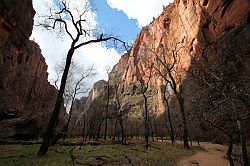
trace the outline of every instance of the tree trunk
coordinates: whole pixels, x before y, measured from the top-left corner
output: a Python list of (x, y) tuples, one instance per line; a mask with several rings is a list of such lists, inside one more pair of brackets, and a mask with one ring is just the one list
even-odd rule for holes
[(89, 139), (88, 140), (92, 139), (93, 137), (93, 130), (95, 130), (90, 128), (88, 129), (89, 133), (89, 137), (88, 135)]
[(121, 141), (123, 145), (124, 141), (124, 131), (123, 122), (122, 115), (119, 115), (119, 121), (121, 129), (121, 131), (122, 141)]
[[(166, 120), (165, 121), (165, 125), (167, 130), (167, 134), (168, 132), (170, 136), (171, 134), (170, 133), (170, 129), (169, 128)], [(166, 140), (168, 136), (167, 135), (166, 133)]]
[(107, 87), (107, 101), (105, 113), (105, 127), (104, 136), (104, 140), (106, 140), (107, 130), (108, 116), (109, 102), (109, 94), (110, 96), (109, 91), (109, 80), (108, 78)]
[(181, 121), (178, 115), (177, 115), (176, 119), (177, 117), (177, 124), (179, 129), (180, 130), (176, 131), (175, 135), (177, 136), (178, 135), (179, 136), (179, 140), (182, 145), (182, 136), (183, 138), (182, 133), (182, 128), (183, 128), (180, 122)]
[(83, 128), (82, 131), (82, 137), (84, 141), (85, 135), (85, 122), (86, 124), (85, 120), (86, 122), (85, 118), (84, 116)]
[[(172, 146), (174, 146), (174, 144), (175, 140), (173, 127), (171, 118), (170, 109), (169, 105), (168, 100), (166, 97), (166, 93), (167, 87), (168, 84), (165, 85), (164, 94), (164, 101), (166, 102), (167, 106), (168, 119), (170, 126), (170, 135)], [(166, 123), (167, 125), (167, 120)]]
[(64, 130), (63, 139), (65, 140), (68, 129), (69, 125), (72, 115), (72, 106), (71, 104), (70, 113), (69, 111), (69, 116), (66, 126)]
[(249, 166), (249, 164), (247, 150), (246, 140), (244, 130), (242, 124), (241, 118), (240, 118), (238, 113), (237, 110), (236, 106), (234, 102), (232, 102), (232, 106), (235, 113), (237, 122), (237, 126), (239, 131), (240, 140), (241, 140), (242, 153), (244, 164), (244, 166)]
[(77, 85), (76, 85), (72, 99), (69, 113), (69, 117), (67, 123), (67, 125), (66, 125), (63, 137), (64, 141), (68, 130), (70, 121), (73, 113), (73, 106), (77, 91)]
[(63, 100), (63, 96), (67, 79), (68, 74), (72, 58), (73, 55), (75, 50), (71, 48), (68, 52), (67, 54), (67, 58), (65, 67), (61, 81), (60, 88), (57, 97), (55, 106), (50, 119), (49, 122), (46, 133), (37, 155), (40, 156), (44, 156), (47, 154), (51, 139), (53, 135), (54, 129), (57, 123)]
[(156, 122), (155, 121), (157, 120), (154, 120), (154, 127), (156, 138), (157, 141), (158, 139), (158, 131)]
[(235, 166), (234, 162), (232, 158), (232, 154), (233, 146), (232, 138), (230, 136), (229, 141), (228, 150), (226, 154), (230, 164), (230, 166)]
[(190, 144), (192, 147), (192, 139), (190, 135), (189, 136)]
[(61, 132), (58, 133), (52, 136), (54, 137), (51, 138), (50, 145), (51, 146), (53, 146), (63, 137), (64, 131), (63, 133)]
[(154, 138), (154, 131), (151, 131), (151, 136), (153, 143), (155, 141)]
[(100, 137), (100, 132), (102, 123), (98, 126), (97, 131), (96, 139), (98, 140)]
[(136, 129), (137, 133), (137, 140), (141, 139), (140, 138), (140, 132), (138, 128)]
[(86, 143), (87, 139), (88, 135), (89, 137), (89, 130), (87, 130), (87, 132), (85, 136), (85, 140), (84, 140)]
[(238, 115), (237, 120), (237, 125), (239, 130), (240, 136), (241, 141), (242, 153), (244, 164), (244, 166), (249, 166), (248, 155), (246, 141), (245, 135), (242, 125), (241, 119), (240, 119)]
[(171, 140), (173, 147), (174, 145), (175, 140), (173, 127), (170, 113), (169, 105), (167, 103), (167, 108), (168, 106), (167, 110), (168, 114), (168, 118), (170, 126), (170, 130), (171, 134), (170, 132), (171, 136), (170, 134), (171, 138)]
[(183, 134), (184, 148), (185, 148), (189, 149), (188, 138), (188, 129), (186, 117), (185, 113), (184, 100), (184, 98), (180, 95), (182, 94), (178, 94), (177, 97), (179, 102), (182, 119), (183, 127)]
[(147, 98), (145, 94), (146, 93), (143, 93), (144, 101), (145, 115), (144, 119), (144, 123), (145, 131), (144, 130), (145, 134), (144, 132), (145, 142), (145, 148), (148, 149), (149, 145), (149, 131), (148, 116), (148, 111), (147, 102)]
[(114, 133), (113, 138), (115, 142), (116, 135), (117, 125), (117, 118), (115, 122)]
[(155, 131), (153, 130), (153, 126), (151, 121), (149, 119), (149, 132), (151, 136), (153, 143), (155, 140), (154, 139), (154, 135)]

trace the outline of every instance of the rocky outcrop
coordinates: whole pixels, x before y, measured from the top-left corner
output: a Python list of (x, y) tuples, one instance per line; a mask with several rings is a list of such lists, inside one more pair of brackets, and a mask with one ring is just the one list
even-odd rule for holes
[[(29, 40), (33, 27), (33, 19), (35, 12), (32, 6), (32, 1), (28, 0), (12, 1), (4, 0), (0, 2), (0, 136), (4, 137), (25, 138), (29, 139), (42, 134), (46, 128), (52, 109), (53, 111), (55, 100), (57, 95), (57, 91), (48, 81), (47, 65), (39, 47), (35, 42)], [(61, 114), (61, 118), (65, 112)]]

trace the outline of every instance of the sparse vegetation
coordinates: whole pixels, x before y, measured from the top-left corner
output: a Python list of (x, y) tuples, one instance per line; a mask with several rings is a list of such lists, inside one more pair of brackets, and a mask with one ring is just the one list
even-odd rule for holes
[(143, 149), (143, 142), (138, 143), (134, 144), (125, 145), (117, 144), (105, 144), (96, 146), (92, 145), (80, 146), (69, 146), (57, 145), (50, 148), (47, 155), (43, 157), (37, 157), (36, 154), (39, 145), (0, 145), (0, 166), (9, 165), (159, 165), (157, 166), (166, 165), (174, 165), (178, 158), (182, 156), (192, 155), (199, 148), (195, 147), (190, 151), (184, 149), (180, 146), (172, 147), (170, 143), (160, 142), (153, 143), (149, 148), (149, 150)]

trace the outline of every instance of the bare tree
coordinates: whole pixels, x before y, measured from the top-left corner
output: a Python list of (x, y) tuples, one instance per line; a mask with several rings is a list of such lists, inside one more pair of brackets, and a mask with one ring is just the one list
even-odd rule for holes
[(145, 143), (145, 148), (148, 149), (149, 145), (149, 120), (148, 111), (147, 98), (146, 93), (148, 88), (149, 82), (150, 79), (149, 78), (147, 82), (143, 82), (145, 81), (141, 78), (138, 80), (140, 81), (141, 89), (141, 94), (143, 95), (144, 103), (144, 129), (145, 127), (144, 131)]
[(157, 141), (158, 139), (159, 134), (158, 130), (157, 115), (156, 109), (153, 109), (152, 115), (150, 116), (152, 119), (152, 127), (153, 129), (151, 130), (155, 132), (152, 132), (152, 136), (154, 139), (154, 133)]
[(91, 104), (87, 111), (86, 109), (85, 116), (86, 123), (85, 125), (87, 129), (86, 135), (85, 136), (85, 140), (87, 140), (87, 138), (92, 139), (99, 139), (100, 135), (101, 127), (105, 119), (104, 115), (103, 117), (103, 113), (105, 110), (105, 99), (102, 98), (105, 96), (99, 96), (99, 97), (94, 99)]
[(146, 67), (149, 68), (150, 72), (148, 76), (147, 77), (145, 73), (140, 73), (138, 65), (138, 62), (140, 59), (135, 58), (137, 62), (135, 63), (137, 64), (136, 69), (136, 74), (138, 81), (139, 79), (140, 85), (140, 91), (143, 97), (144, 101), (144, 130), (145, 144), (145, 148), (148, 149), (149, 145), (149, 134), (150, 130), (149, 121), (149, 113), (148, 108), (147, 97), (146, 93), (149, 87), (149, 83), (152, 76), (152, 73), (153, 63), (149, 66)]
[(83, 122), (82, 131), (82, 135), (83, 141), (85, 137), (86, 123), (86, 117), (87, 116), (83, 115)]
[[(242, 150), (242, 154), (244, 165), (248, 166), (249, 164), (247, 153), (247, 148), (243, 122), (249, 118), (249, 92), (247, 89), (247, 85), (246, 80), (249, 79), (249, 74), (245, 68), (243, 60), (244, 59), (243, 54), (239, 55), (233, 51), (229, 52), (230, 48), (224, 48), (217, 43), (213, 43), (206, 46), (203, 50), (202, 55), (198, 60), (194, 60), (193, 64), (193, 68), (189, 71), (192, 78), (196, 80), (199, 86), (207, 90), (203, 95), (203, 103), (196, 103), (197, 105), (199, 104), (204, 107), (201, 111), (205, 120), (210, 122), (209, 124), (226, 134), (229, 140), (229, 148), (227, 155), (231, 165), (233, 165), (233, 161), (231, 157), (231, 152), (233, 147), (233, 143), (238, 141), (234, 139), (233, 135), (237, 135), (240, 139)], [(208, 48), (214, 51), (212, 56), (208, 57), (206, 54)], [(220, 47), (220, 52), (216, 51)], [(238, 51), (240, 52), (240, 46)]]
[[(184, 148), (185, 148), (189, 149), (188, 138), (188, 128), (184, 102), (183, 92), (183, 88), (181, 82), (181, 80), (176, 79), (177, 74), (176, 70), (175, 70), (178, 63), (177, 58), (178, 53), (184, 46), (181, 47), (177, 49), (177, 45), (176, 43), (175, 49), (171, 51), (169, 55), (168, 51), (170, 50), (165, 50), (161, 44), (158, 49), (159, 54), (155, 51), (157, 50), (147, 48), (145, 48), (156, 56), (157, 63), (158, 62), (159, 62), (158, 66), (156, 65), (155, 64), (154, 68), (158, 73), (170, 87), (174, 93), (179, 103), (182, 120), (183, 128), (183, 132)], [(167, 58), (170, 60), (166, 61), (166, 59)], [(161, 68), (157, 67), (160, 66)], [(170, 57), (166, 57), (169, 56), (170, 55)], [(178, 86), (177, 84), (178, 81)]]
[(66, 135), (68, 130), (70, 121), (73, 113), (73, 106), (75, 99), (77, 95), (86, 93), (89, 90), (87, 89), (86, 89), (83, 81), (88, 78), (93, 77), (96, 73), (94, 71), (93, 65), (85, 70), (84, 68), (80, 69), (79, 73), (80, 72), (81, 73), (79, 78), (77, 78), (74, 82), (75, 85), (73, 89), (70, 89), (70, 94), (69, 92), (71, 99), (71, 103), (69, 111), (69, 117), (66, 125), (64, 129), (64, 139)]
[[(54, 11), (51, 7), (49, 15), (45, 17), (44, 23), (39, 24), (47, 29), (52, 30), (57, 30), (59, 35), (67, 34), (71, 40), (71, 44), (66, 57), (66, 62), (64, 70), (61, 81), (59, 90), (56, 101), (55, 106), (48, 124), (47, 130), (44, 137), (40, 148), (38, 152), (38, 156), (43, 156), (47, 154), (47, 153), (57, 120), (61, 109), (61, 105), (63, 101), (63, 95), (65, 90), (66, 82), (68, 76), (69, 70), (71, 64), (72, 58), (76, 50), (82, 47), (93, 43), (97, 43), (111, 40), (117, 42), (121, 42), (125, 46), (124, 42), (114, 36), (110, 35), (106, 35), (102, 32), (99, 32), (94, 29), (93, 28), (88, 20), (87, 14), (90, 12), (90, 7), (89, 2), (86, 2), (82, 9), (70, 8), (70, 2), (63, 1), (59, 3), (59, 9), (57, 6)], [(72, 32), (70, 27), (74, 27)]]
[(118, 93), (119, 87), (119, 85), (115, 85), (115, 105), (116, 109), (115, 107), (116, 111), (115, 109), (116, 114), (116, 118), (118, 121), (120, 126), (121, 132), (121, 136), (122, 138), (121, 143), (124, 143), (124, 129), (123, 120), (123, 116), (124, 112), (123, 112), (120, 98)]
[(232, 131), (228, 132), (224, 129), (218, 125), (217, 125), (213, 122), (209, 121), (211, 120), (206, 119), (206, 123), (207, 122), (214, 127), (225, 134), (228, 138), (229, 139), (228, 150), (226, 154), (228, 158), (230, 165), (233, 166), (235, 165), (232, 157), (233, 144), (233, 140)]
[[(170, 109), (169, 101), (170, 97), (170, 93), (167, 91), (168, 87), (168, 83), (166, 83), (166, 85), (164, 87), (164, 100), (166, 104), (167, 108), (167, 110), (165, 110), (165, 114), (167, 114), (168, 119), (170, 127), (170, 136), (173, 147), (174, 145), (175, 140), (173, 127), (171, 118)], [(165, 118), (166, 124), (167, 126), (167, 118)]]
[(110, 97), (110, 91), (109, 78), (110, 68), (108, 65), (105, 69), (106, 71), (107, 76), (108, 74), (107, 89), (107, 101), (105, 113), (105, 127), (104, 131), (105, 129), (104, 134), (104, 140), (106, 140), (107, 132), (108, 118), (109, 103)]
[[(86, 69), (76, 62), (77, 61), (72, 60), (72, 63), (70, 67), (65, 89), (64, 96), (64, 98), (65, 108), (68, 109), (69, 115), (68, 119), (66, 124), (59, 133), (55, 134), (55, 135), (52, 140), (52, 145), (55, 145), (57, 141), (63, 137), (65, 139), (69, 126), (71, 118), (72, 120), (73, 108), (74, 102), (77, 95), (83, 94), (88, 92), (90, 90), (86, 87), (85, 83), (86, 79), (91, 78), (95, 75), (94, 69), (93, 65), (89, 67), (86, 68)], [(59, 81), (64, 70), (63, 68), (64, 64), (64, 62), (63, 61), (60, 65), (59, 62), (56, 67), (57, 78), (54, 82), (56, 87), (58, 87), (57, 82)]]

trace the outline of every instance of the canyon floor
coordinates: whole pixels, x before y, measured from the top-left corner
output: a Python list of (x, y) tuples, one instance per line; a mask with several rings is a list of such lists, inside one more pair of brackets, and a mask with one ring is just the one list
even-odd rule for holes
[(17, 144), (9, 145), (0, 145), (0, 166), (11, 165), (76, 165), (96, 166), (113, 165), (128, 165), (143, 166), (147, 165), (158, 166), (169, 166), (173, 165), (182, 166), (189, 166), (196, 165), (207, 166), (216, 165), (225, 166), (229, 165), (225, 155), (226, 146), (208, 143), (202, 143), (199, 147), (197, 143), (193, 143), (191, 150), (184, 150), (181, 145), (177, 144), (174, 148), (170, 143), (161, 141), (152, 143), (149, 149), (147, 151), (143, 146), (143, 142), (136, 142), (125, 145), (118, 144), (114, 144), (111, 142), (102, 142), (95, 145), (86, 143), (79, 146), (77, 141), (73, 141), (69, 141), (65, 144), (60, 144), (50, 147), (48, 154), (44, 157), (37, 157), (36, 154), (39, 148), (40, 144), (26, 145)]
[(169, 145), (158, 143), (154, 143), (148, 150), (144, 149), (142, 144), (140, 145), (122, 145), (118, 144), (110, 145), (100, 145), (96, 146), (92, 145), (80, 146), (66, 146), (58, 145), (50, 148), (48, 154), (44, 157), (38, 158), (36, 155), (39, 145), (0, 145), (0, 152), (1, 155), (0, 160), (0, 166), (13, 165), (78, 165), (94, 166), (109, 165), (115, 165), (113, 166), (122, 165), (139, 165), (143, 166), (150, 165), (155, 165), (159, 166), (168, 165), (174, 165), (179, 157), (184, 156), (188, 156), (194, 154), (194, 151), (188, 151), (181, 148), (174, 148)]
[(182, 157), (178, 160), (177, 165), (178, 166), (192, 166), (196, 165), (205, 166), (228, 166), (230, 165), (226, 157), (225, 153), (226, 149), (225, 146), (216, 144), (206, 143), (202, 143), (201, 147), (203, 150), (204, 151), (199, 151), (194, 154), (194, 155), (186, 157)]

